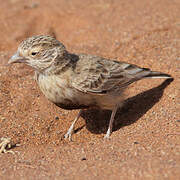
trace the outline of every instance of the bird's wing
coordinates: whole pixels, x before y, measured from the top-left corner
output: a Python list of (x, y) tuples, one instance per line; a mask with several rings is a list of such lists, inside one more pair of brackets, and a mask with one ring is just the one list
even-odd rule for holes
[(76, 65), (74, 69), (75, 75), (74, 75), (72, 84), (74, 88), (84, 92), (98, 93), (103, 94), (101, 93), (106, 93), (111, 90), (115, 87), (122, 88), (126, 87), (129, 84), (144, 77), (149, 74), (150, 74), (151, 71), (149, 69), (141, 68), (135, 65), (130, 64), (123, 62), (116, 61), (110, 60), (95, 56), (89, 55), (79, 55), (79, 60)]

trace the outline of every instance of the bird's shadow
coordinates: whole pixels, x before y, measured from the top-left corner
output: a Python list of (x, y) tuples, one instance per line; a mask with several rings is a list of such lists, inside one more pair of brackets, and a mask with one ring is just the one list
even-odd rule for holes
[[(119, 129), (124, 126), (127, 126), (135, 122), (140, 118), (151, 108), (159, 101), (163, 94), (164, 89), (174, 80), (172, 79), (168, 79), (165, 81), (160, 85), (156, 87), (141, 93), (137, 95), (126, 100), (123, 107), (118, 110), (116, 114), (114, 123), (113, 127), (113, 131), (115, 131)], [(88, 110), (84, 110), (81, 116), (85, 119), (87, 129), (91, 132), (97, 134), (106, 133), (108, 126), (111, 114), (112, 111), (106, 110), (101, 111), (92, 109), (86, 109)], [(76, 132), (80, 130), (83, 127), (81, 127), (76, 130)]]

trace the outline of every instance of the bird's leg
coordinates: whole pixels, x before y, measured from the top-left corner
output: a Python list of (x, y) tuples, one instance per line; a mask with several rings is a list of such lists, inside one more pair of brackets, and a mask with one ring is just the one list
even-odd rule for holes
[(112, 111), (112, 112), (109, 124), (108, 129), (105, 136), (103, 137), (106, 139), (108, 139), (110, 136), (112, 132), (112, 129), (114, 120), (117, 110), (119, 106), (117, 104)]
[(64, 136), (66, 140), (68, 137), (69, 141), (71, 141), (71, 137), (73, 132), (75, 123), (76, 123), (81, 115), (82, 111), (82, 109), (81, 109), (78, 114), (74, 121), (73, 122), (65, 135)]

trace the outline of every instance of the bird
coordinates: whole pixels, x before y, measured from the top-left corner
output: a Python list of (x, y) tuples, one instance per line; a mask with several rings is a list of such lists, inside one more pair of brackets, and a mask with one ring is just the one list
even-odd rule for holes
[(112, 111), (107, 131), (104, 137), (108, 139), (112, 132), (113, 124), (117, 109), (123, 105), (124, 98), (123, 97), (124, 92), (130, 84), (139, 80), (146, 78), (168, 78), (173, 79), (170, 75), (156, 71), (152, 71), (147, 68), (142, 68), (136, 65), (126, 62), (113, 60), (93, 55), (85, 54), (76, 54), (70, 53), (62, 43), (55, 38), (47, 35), (36, 35), (26, 39), (19, 45), (16, 53), (8, 61), (9, 64), (16, 63), (23, 63), (32, 67), (35, 72), (35, 79), (45, 97), (59, 107), (68, 110), (80, 109), (80, 110), (64, 137), (67, 139), (71, 140), (75, 124), (80, 117), (84, 109), (92, 108), (102, 110), (110, 110)]

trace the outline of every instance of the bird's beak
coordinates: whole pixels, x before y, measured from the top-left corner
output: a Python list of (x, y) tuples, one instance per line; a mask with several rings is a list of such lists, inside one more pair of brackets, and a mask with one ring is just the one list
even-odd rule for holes
[(16, 53), (9, 59), (8, 64), (17, 63), (25, 63), (27, 59), (19, 55), (19, 53)]

